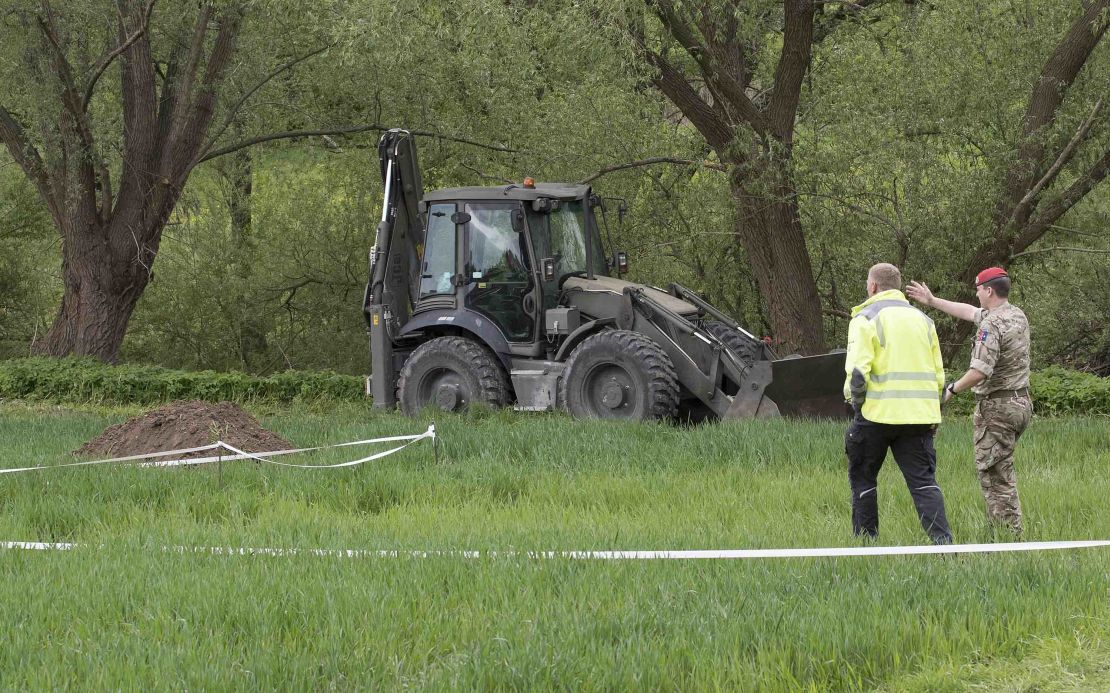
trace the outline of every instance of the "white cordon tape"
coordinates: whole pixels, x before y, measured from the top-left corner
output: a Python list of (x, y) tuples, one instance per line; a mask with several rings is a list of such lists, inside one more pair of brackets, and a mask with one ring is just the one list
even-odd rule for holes
[[(598, 560), (676, 560), (810, 558), (939, 554), (1006, 553), (1110, 547), (1110, 541), (1096, 540), (1023, 542), (984, 544), (959, 544), (931, 546), (841, 547), (819, 548), (738, 550), (588, 551), (510, 551), (437, 550), (433, 551), (406, 550), (324, 549), (162, 546), (161, 550), (168, 553), (203, 554), (218, 556), (293, 556), (359, 558), (425, 558), (504, 559), (508, 558)], [(48, 551), (65, 551), (90, 547), (84, 544), (31, 542), (0, 542), (0, 548)]]
[(0, 474), (6, 474), (51, 469), (105, 464), (153, 458), (166, 455), (184, 454), (214, 449), (220, 446), (218, 442), (210, 445), (155, 453), (151, 453), (108, 459), (60, 464), (59, 465), (0, 469)]
[[(137, 467), (165, 467), (210, 464), (216, 462), (250, 459), (274, 465), (307, 469), (331, 469), (358, 465), (390, 455), (426, 438), (435, 439), (435, 426), (433, 422), (424, 433), (415, 435), (393, 436), (313, 447), (265, 452), (254, 454), (243, 451), (222, 441), (204, 446), (106, 459), (46, 466), (0, 469), (0, 474), (6, 474), (95, 465), (112, 464), (142, 460), (155, 460), (138, 463)], [(301, 465), (273, 461), (270, 457), (329, 449), (399, 441), (408, 441), (403, 445), (356, 460), (330, 465)], [(176, 456), (221, 448), (234, 454), (188, 459), (160, 460), (156, 458)]]

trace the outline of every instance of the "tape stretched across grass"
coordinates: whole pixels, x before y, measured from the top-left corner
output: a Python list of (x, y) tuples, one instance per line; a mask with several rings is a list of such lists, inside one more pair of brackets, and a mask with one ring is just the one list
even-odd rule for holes
[[(434, 423), (422, 434), (385, 437), (313, 447), (254, 453), (245, 452), (223, 441), (203, 446), (98, 460), (68, 463), (56, 465), (0, 469), (0, 474), (8, 474), (130, 462), (139, 462), (136, 466), (144, 468), (158, 467), (190, 466), (249, 459), (278, 466), (308, 469), (331, 469), (355, 466), (391, 455), (423, 439), (436, 439)], [(274, 461), (271, 457), (329, 449), (401, 441), (407, 441), (402, 445), (360, 459), (329, 465), (303, 465)], [(228, 450), (231, 454), (188, 459), (175, 459), (163, 460), (157, 458), (177, 456), (218, 449)]]
[[(1110, 540), (1081, 540), (1075, 541), (1022, 542), (982, 544), (959, 544), (939, 546), (878, 546), (777, 549), (669, 550), (613, 550), (515, 551), (318, 549), (247, 547), (204, 547), (162, 546), (162, 552), (222, 556), (306, 556), (360, 558), (507, 558), (605, 560), (685, 560), (803, 558), (984, 553), (1005, 553), (1110, 547)], [(70, 467), (137, 462), (139, 467), (165, 467), (198, 465), (245, 459), (281, 466), (308, 469), (333, 469), (355, 466), (393, 454), (423, 439), (436, 440), (435, 425), (431, 424), (423, 434), (384, 437), (315, 447), (273, 451), (254, 454), (243, 451), (222, 441), (204, 446), (99, 460), (35, 467), (0, 469), (0, 474), (38, 471)], [(335, 448), (403, 441), (403, 445), (359, 459), (330, 465), (303, 465), (273, 461), (271, 457)], [(63, 551), (93, 548), (102, 549), (106, 546), (59, 542), (0, 541), (0, 549)], [(162, 460), (158, 458), (224, 448), (233, 454), (189, 459)]]
[[(1110, 540), (1080, 540), (1075, 541), (1021, 542), (982, 544), (955, 544), (939, 546), (887, 546), (733, 550), (589, 551), (507, 551), (439, 550), (431, 551), (409, 550), (319, 549), (240, 547), (204, 547), (162, 546), (162, 552), (222, 556), (292, 556), (358, 558), (436, 558), (491, 559), (518, 558), (541, 559), (606, 560), (682, 560), (803, 558), (1005, 553), (1110, 547)], [(74, 543), (1, 541), (0, 548), (47, 551), (64, 551), (106, 547)]]

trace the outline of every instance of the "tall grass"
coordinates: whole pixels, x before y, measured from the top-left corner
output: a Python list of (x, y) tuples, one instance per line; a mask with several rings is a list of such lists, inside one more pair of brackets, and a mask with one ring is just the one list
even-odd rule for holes
[[(333, 471), (280, 469), (239, 462), (201, 469), (85, 468), (0, 476), (0, 540), (72, 541), (90, 547), (63, 553), (0, 552), (0, 590), (5, 626), (0, 632), (0, 688), (230, 688), (533, 688), (586, 689), (941, 690), (1064, 685), (1100, 690), (1110, 681), (1110, 553), (1100, 550), (1037, 554), (756, 561), (608, 562), (513, 558), (344, 559), (311, 557), (224, 557), (161, 552), (162, 545), (433, 549), (625, 549), (752, 548), (851, 545), (841, 427), (831, 424), (737, 422), (689, 429), (576, 422), (563, 417), (480, 412), (436, 419), (443, 445), (438, 464), (425, 442), (362, 468)], [(1106, 423), (1085, 419), (1037, 421), (1020, 444), (1017, 463), (1029, 539), (1110, 538)], [(53, 464), (104, 427), (135, 411), (0, 404), (0, 466)], [(426, 424), (354, 405), (272, 409), (257, 411), (269, 427), (302, 446), (422, 430)], [(958, 542), (990, 540), (971, 460), (968, 422), (951, 421), (938, 437), (939, 475)], [(903, 483), (892, 463), (880, 476), (882, 544), (924, 542)], [(319, 454), (305, 462), (339, 462), (349, 451)]]

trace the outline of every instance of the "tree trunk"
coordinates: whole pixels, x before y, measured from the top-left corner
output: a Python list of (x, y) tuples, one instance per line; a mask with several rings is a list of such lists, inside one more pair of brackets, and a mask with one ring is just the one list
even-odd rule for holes
[[(810, 259), (799, 217), (793, 181), (783, 166), (771, 164), (758, 182), (734, 168), (729, 180), (736, 211), (735, 232), (748, 257), (750, 265), (767, 308), (774, 333), (776, 351), (782, 353), (818, 354), (825, 351), (823, 324), (820, 299), (815, 282)], [(770, 179), (771, 194), (766, 193)]]
[[(814, 0), (783, 0), (781, 24), (768, 5), (758, 10), (737, 2), (730, 11), (722, 12), (715, 6), (666, 0), (644, 0), (649, 12), (657, 17), (665, 31), (697, 69), (697, 74), (648, 42), (642, 28), (630, 27), (634, 48), (657, 71), (652, 82), (682, 113), (730, 168), (730, 188), (736, 212), (735, 233), (748, 258), (777, 341), (777, 352), (812, 354), (825, 351), (821, 305), (800, 220), (791, 166), (794, 129), (803, 80), (808, 71), (814, 38)], [(767, 35), (781, 30), (782, 44), (770, 88), (751, 88)]]
[(59, 311), (51, 327), (42, 340), (34, 345), (33, 353), (58, 357), (67, 355), (90, 356), (109, 362), (116, 361), (125, 335), (129, 319), (150, 279), (150, 269), (156, 253), (145, 246), (141, 255), (135, 242), (125, 246), (120, 241), (121, 236), (130, 240), (134, 238), (129, 230), (113, 228), (116, 224), (80, 228), (71, 221), (64, 232), (62, 247), (63, 259), (62, 268), (64, 291)]
[(231, 297), (232, 304), (227, 308), (238, 333), (240, 365), (247, 372), (256, 372), (263, 369), (269, 347), (267, 336), (267, 322), (250, 303), (249, 287), (252, 280), (254, 262), (256, 258), (256, 242), (252, 232), (252, 213), (253, 191), (252, 157), (248, 148), (233, 154), (224, 170), (228, 188), (227, 200), (231, 223), (234, 268), (237, 275), (236, 289)]
[[(242, 13), (238, 7), (221, 8), (207, 2), (201, 3), (190, 39), (178, 35), (168, 60), (154, 59), (149, 26), (154, 0), (141, 5), (133, 0), (117, 0), (116, 37), (94, 64), (84, 59), (74, 67), (69, 55), (86, 53), (93, 43), (70, 44), (79, 27), (63, 27), (47, 1), (21, 15), (29, 27), (39, 27), (39, 47), (27, 53), (34, 69), (57, 79), (43, 88), (61, 94), (59, 111), (43, 122), (57, 122), (57, 128), (46, 130), (38, 147), (19, 120), (0, 103), (0, 140), (38, 191), (54, 221), (62, 241), (64, 296), (52, 327), (32, 351), (48, 356), (89, 355), (113, 363), (118, 357), (129, 320), (148, 282), (164, 227), (192, 170), (203, 157), (212, 158), (209, 130), (226, 72), (233, 59)], [(104, 132), (123, 126), (118, 147), (121, 157), (115, 185), (111, 168), (101, 153), (118, 146), (98, 147), (95, 135), (102, 130), (93, 119), (101, 111), (88, 108), (98, 79), (117, 58), (120, 62), (119, 111), (104, 113)], [(256, 86), (235, 104), (224, 120), (228, 124)], [(214, 139), (227, 127), (221, 124)]]

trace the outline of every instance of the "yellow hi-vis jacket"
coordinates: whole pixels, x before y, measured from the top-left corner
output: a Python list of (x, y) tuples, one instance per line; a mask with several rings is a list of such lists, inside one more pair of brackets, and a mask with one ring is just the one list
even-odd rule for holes
[(890, 424), (931, 424), (941, 422), (940, 400), (945, 380), (939, 342), (933, 321), (922, 312), (909, 304), (901, 291), (887, 290), (876, 294), (852, 310), (847, 349), (844, 396), (858, 407), (862, 401), (862, 415), (869, 421)]

